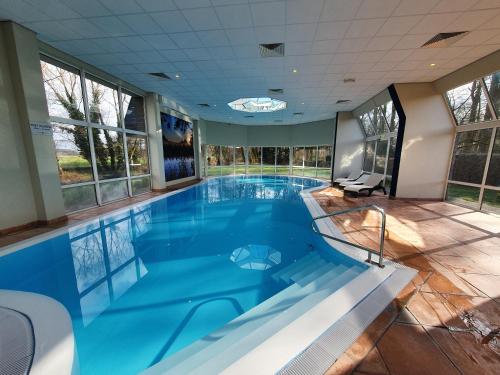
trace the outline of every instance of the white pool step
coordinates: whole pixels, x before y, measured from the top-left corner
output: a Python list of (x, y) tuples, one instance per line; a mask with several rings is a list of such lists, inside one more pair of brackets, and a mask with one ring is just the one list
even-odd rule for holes
[[(311, 270), (309, 274), (297, 279), (300, 283), (295, 283), (232, 321), (222, 328), (209, 336), (196, 342), (146, 371), (149, 374), (185, 374), (198, 371), (205, 374), (216, 373), (215, 367), (222, 369), (239, 358), (243, 352), (247, 351), (254, 347), (263, 336), (272, 335), (285, 324), (308, 309), (313, 304), (327, 296), (340, 287), (360, 271), (357, 267), (349, 268), (343, 265), (335, 265), (310, 255), (304, 262), (320, 261), (321, 265)], [(207, 369), (206, 365), (211, 364)], [(260, 332), (257, 336), (256, 332)]]
[(223, 351), (218, 351), (214, 353), (209, 357), (205, 357), (203, 361), (203, 366), (199, 365), (183, 373), (194, 375), (199, 375), (218, 374), (227, 367), (257, 346), (271, 336), (303, 314), (313, 306), (320, 302), (338, 289), (357, 274), (357, 270), (350, 268), (338, 276), (324, 283), (319, 289), (309, 294), (305, 297), (299, 300), (282, 313), (275, 316), (268, 320), (258, 328), (249, 332), (232, 345)]
[(289, 283), (291, 282), (295, 282), (295, 280), (300, 279), (315, 271), (326, 263), (323, 259), (319, 259), (311, 262), (302, 269), (297, 271), (286, 279), (284, 281)]
[(295, 262), (281, 269), (275, 273), (271, 276), (275, 281), (277, 281), (284, 275), (285, 275), (290, 272), (294, 272), (294, 271), (303, 267), (303, 265), (310, 261), (310, 260), (319, 258), (319, 256), (316, 252), (312, 252), (301, 258)]

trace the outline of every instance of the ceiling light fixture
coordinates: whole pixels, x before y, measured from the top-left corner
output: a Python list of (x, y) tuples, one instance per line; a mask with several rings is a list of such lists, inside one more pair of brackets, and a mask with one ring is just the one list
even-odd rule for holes
[(434, 63), (430, 63), (429, 65), (430, 67), (434, 67), (437, 65)]
[(296, 74), (297, 72), (298, 74), (298, 69), (294, 68), (292, 69), (292, 73)]
[(258, 113), (261, 112), (272, 112), (282, 110), (287, 107), (287, 102), (276, 99), (273, 99), (269, 97), (260, 97), (256, 98), (241, 98), (227, 104), (233, 109), (233, 110)]
[(175, 76), (176, 79), (179, 79), (181, 77), (179, 73), (176, 73)]

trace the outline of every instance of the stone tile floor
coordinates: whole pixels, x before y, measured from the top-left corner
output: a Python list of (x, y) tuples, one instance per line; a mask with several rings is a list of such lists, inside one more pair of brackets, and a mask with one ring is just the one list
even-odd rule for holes
[[(414, 279), (327, 372), (326, 375), (351, 374), (388, 374), (397, 375), (426, 374), (500, 374), (500, 217), (479, 212), (442, 202), (399, 200), (390, 200), (380, 195), (358, 198), (344, 198), (342, 192), (334, 188), (329, 188), (313, 194), (326, 212), (367, 204), (376, 204), (386, 209), (387, 216), (386, 237), (386, 257), (417, 269), (419, 273)], [(379, 217), (375, 213), (361, 212), (336, 217), (334, 221), (350, 240), (375, 248), (378, 244)]]
[[(386, 240), (386, 254), (388, 258), (415, 268), (420, 272), (414, 279), (327, 372), (326, 375), (349, 374), (384, 374), (401, 375), (424, 374), (500, 374), (500, 337), (496, 336), (500, 327), (500, 218), (443, 202), (392, 200), (380, 195), (357, 198), (344, 198), (342, 192), (334, 188), (329, 188), (313, 194), (327, 212), (349, 207), (374, 203), (386, 209), (387, 215)], [(334, 219), (346, 236), (359, 243), (376, 248), (378, 244), (378, 216), (373, 213), (354, 213)], [(161, 194), (152, 192), (147, 194), (69, 215), (68, 223), (76, 223)], [(64, 223), (26, 230), (0, 237), (0, 247), (17, 242), (65, 225)], [(183, 184), (170, 189), (174, 190), (187, 185)]]

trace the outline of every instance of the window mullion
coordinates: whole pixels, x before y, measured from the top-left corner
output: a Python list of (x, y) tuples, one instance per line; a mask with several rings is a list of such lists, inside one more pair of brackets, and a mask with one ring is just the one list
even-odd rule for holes
[(484, 77), (479, 80), (482, 88), (483, 94), (485, 96), (487, 103), (489, 109), (492, 117), (492, 119), (497, 120), (498, 118), (495, 110), (490, 96), (485, 83), (484, 81)]
[(483, 175), (479, 197), (479, 207), (481, 210), (482, 206), (482, 200), (484, 192), (484, 186), (485, 186), (490, 163), (495, 140), (496, 132), (498, 131), (498, 127), (497, 129), (491, 132), (490, 144), (489, 144), (487, 156), (485, 165), (483, 173)]

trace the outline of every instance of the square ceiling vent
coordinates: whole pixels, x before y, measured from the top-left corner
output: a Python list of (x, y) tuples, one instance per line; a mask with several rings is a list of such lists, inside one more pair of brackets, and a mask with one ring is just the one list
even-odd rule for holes
[(285, 47), (284, 43), (272, 43), (268, 44), (259, 44), (259, 48), (261, 57), (265, 58), (272, 57), (283, 57), (284, 55)]
[(421, 47), (426, 48), (440, 48), (447, 47), (455, 43), (469, 33), (469, 31), (461, 31), (457, 32), (451, 32), (439, 33), (434, 36), (422, 45)]

